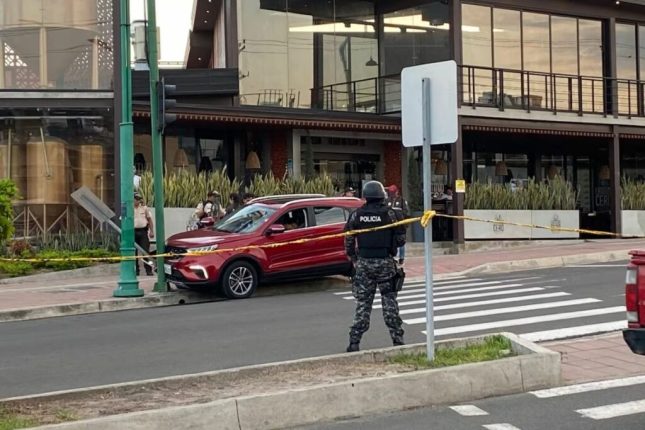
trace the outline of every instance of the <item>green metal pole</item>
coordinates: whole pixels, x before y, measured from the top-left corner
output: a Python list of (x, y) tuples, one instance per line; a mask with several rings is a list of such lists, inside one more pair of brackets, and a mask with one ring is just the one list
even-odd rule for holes
[[(157, 254), (161, 255), (165, 253), (164, 205), (164, 196), (163, 181), (164, 169), (162, 145), (163, 137), (158, 125), (164, 119), (159, 117), (159, 78), (157, 42), (156, 0), (147, 0), (147, 12), (148, 16), (147, 31), (147, 42), (148, 62), (150, 73), (150, 96), (151, 130), (153, 161), (155, 216), (156, 223), (155, 228)], [(164, 268), (164, 257), (157, 257), (157, 280), (153, 292), (167, 292)]]
[(121, 63), (122, 95), (122, 116), (120, 126), (120, 181), (121, 203), (121, 238), (120, 249), (122, 257), (130, 257), (121, 262), (119, 283), (117, 289), (112, 293), (116, 297), (139, 297), (144, 295), (144, 291), (140, 288), (135, 272), (135, 261), (131, 258), (135, 256), (134, 235), (134, 212), (133, 155), (133, 141), (134, 129), (132, 119), (132, 89), (130, 61), (130, 23), (129, 0), (120, 0)]

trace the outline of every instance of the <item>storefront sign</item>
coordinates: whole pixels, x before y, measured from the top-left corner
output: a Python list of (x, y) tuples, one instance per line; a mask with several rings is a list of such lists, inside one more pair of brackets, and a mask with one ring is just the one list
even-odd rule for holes
[(466, 184), (465, 180), (460, 179), (455, 181), (455, 192), (458, 193), (465, 193), (466, 191)]

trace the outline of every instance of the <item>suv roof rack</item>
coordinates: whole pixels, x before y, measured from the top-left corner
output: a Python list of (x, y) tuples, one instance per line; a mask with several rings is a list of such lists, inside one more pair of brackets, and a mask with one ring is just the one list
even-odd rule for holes
[(259, 203), (272, 204), (283, 204), (298, 200), (316, 198), (322, 198), (327, 197), (323, 194), (292, 194), (288, 195), (278, 195), (259, 197), (254, 199), (249, 202), (249, 204)]

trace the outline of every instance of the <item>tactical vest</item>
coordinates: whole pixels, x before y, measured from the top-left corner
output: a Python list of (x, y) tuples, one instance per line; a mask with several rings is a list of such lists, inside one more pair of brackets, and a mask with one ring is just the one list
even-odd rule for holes
[[(393, 231), (389, 229), (378, 230), (378, 231), (360, 234), (357, 236), (358, 248), (358, 256), (365, 258), (385, 258), (392, 255), (393, 243)], [(367, 207), (362, 207), (356, 211), (356, 227), (359, 229), (367, 229), (391, 224), (393, 221), (390, 214), (390, 210), (385, 204), (384, 206), (371, 208)]]

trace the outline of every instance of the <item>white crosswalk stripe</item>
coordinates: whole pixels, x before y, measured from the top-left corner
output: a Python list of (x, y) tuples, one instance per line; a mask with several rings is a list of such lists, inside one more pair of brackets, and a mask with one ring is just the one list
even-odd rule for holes
[(583, 311), (553, 314), (499, 321), (492, 322), (451, 327), (435, 330), (435, 336), (451, 334), (482, 331), (504, 327), (510, 327), (529, 324), (533, 324), (541, 322), (556, 321), (591, 316), (604, 315), (608, 314), (621, 313), (625, 312), (625, 306), (615, 306), (606, 308), (594, 309)]
[(449, 408), (463, 416), (485, 416), (489, 413), (476, 406), (472, 405), (456, 405)]
[(636, 400), (638, 401), (633, 401), (608, 405), (595, 407), (586, 409), (578, 409), (576, 412), (585, 417), (596, 420), (600, 420), (614, 418), (622, 416), (645, 413), (645, 400)]
[[(438, 281), (434, 283), (433, 293), (435, 337), (479, 332), (514, 331), (527, 340), (540, 341), (560, 339), (619, 330), (625, 327), (624, 319), (616, 315), (625, 311), (625, 306), (614, 306), (622, 302), (603, 303), (598, 298), (575, 295), (571, 292), (562, 291), (561, 279), (554, 279), (543, 276), (522, 277), (517, 275), (504, 278), (462, 278)], [(405, 325), (416, 328), (425, 334), (426, 312), (426, 294), (424, 281), (415, 280), (407, 282), (398, 296), (400, 314)], [(350, 290), (333, 294), (344, 300), (354, 300)], [(381, 297), (377, 292), (372, 309), (382, 309)], [(502, 315), (511, 315), (506, 320)]]
[[(590, 298), (586, 299), (580, 299), (557, 302), (552, 302), (539, 304), (520, 306), (505, 308), (488, 309), (488, 310), (441, 315), (435, 316), (435, 321), (445, 321), (449, 320), (462, 319), (484, 316), (520, 312), (534, 310), (577, 305), (595, 303), (601, 300)], [(405, 322), (410, 325), (419, 324), (425, 324), (427, 318), (424, 317), (405, 320)]]
[(539, 398), (550, 398), (584, 393), (608, 389), (625, 387), (637, 385), (645, 384), (645, 375), (631, 377), (586, 383), (577, 384), (541, 390), (530, 392), (535, 396)]

